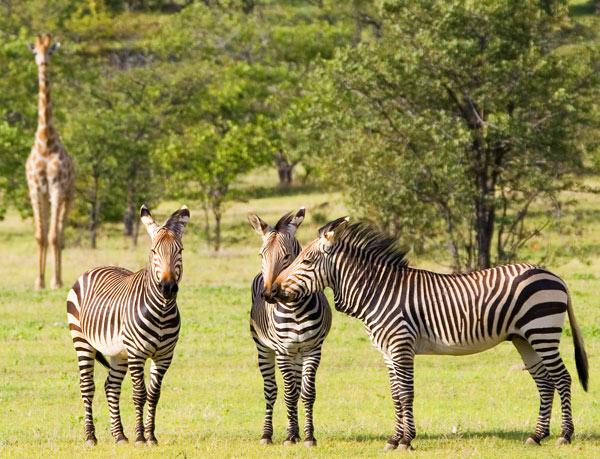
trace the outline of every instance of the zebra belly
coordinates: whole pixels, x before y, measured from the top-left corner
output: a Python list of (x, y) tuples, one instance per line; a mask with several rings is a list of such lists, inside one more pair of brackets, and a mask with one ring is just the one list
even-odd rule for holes
[(507, 337), (499, 337), (492, 340), (472, 343), (443, 343), (442, 341), (428, 338), (421, 338), (417, 339), (415, 347), (416, 354), (443, 355), (466, 355), (478, 353), (485, 351), (494, 347), (506, 340)]
[(313, 349), (322, 339), (318, 333), (310, 333), (308, 337), (304, 335), (291, 334), (288, 336), (282, 336), (280, 335), (267, 340), (260, 340), (261, 343), (279, 353), (287, 355), (293, 355), (304, 352), (304, 351)]
[(106, 356), (115, 357), (127, 360), (127, 353), (126, 348), (122, 341), (121, 337), (108, 338), (104, 337), (95, 337), (91, 339), (88, 337), (89, 343), (99, 352)]

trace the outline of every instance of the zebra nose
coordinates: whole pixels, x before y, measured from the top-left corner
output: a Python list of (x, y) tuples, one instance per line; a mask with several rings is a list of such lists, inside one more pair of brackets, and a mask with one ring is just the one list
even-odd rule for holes
[(167, 298), (171, 298), (175, 296), (175, 295), (178, 291), (178, 284), (174, 281), (168, 281), (162, 280), (164, 281), (160, 281), (158, 285), (159, 289), (163, 295)]
[(266, 289), (264, 291), (263, 289), (262, 295), (263, 299), (268, 301), (269, 300), (271, 299), (271, 291)]
[(271, 290), (271, 298), (274, 299), (279, 300), (281, 296), (281, 284), (280, 284), (276, 282), (276, 283), (273, 284)]

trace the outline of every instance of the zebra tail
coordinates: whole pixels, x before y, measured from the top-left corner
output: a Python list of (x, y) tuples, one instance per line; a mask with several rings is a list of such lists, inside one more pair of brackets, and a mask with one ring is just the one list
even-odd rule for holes
[(575, 352), (575, 359), (578, 375), (584, 391), (588, 391), (589, 370), (588, 359), (580, 329), (578, 326), (573, 309), (570, 295), (567, 292), (568, 298), (568, 316), (571, 327)]
[(105, 368), (109, 369), (110, 367), (110, 365), (105, 356), (99, 352), (96, 352), (96, 357), (95, 357), (98, 362), (102, 364)]

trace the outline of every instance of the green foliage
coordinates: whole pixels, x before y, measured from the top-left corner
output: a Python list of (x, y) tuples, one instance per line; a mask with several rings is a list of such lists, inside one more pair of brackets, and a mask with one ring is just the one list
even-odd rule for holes
[(276, 163), (282, 183), (291, 178), (295, 166), (301, 163), (305, 181), (324, 177), (348, 190), (353, 212), (378, 222), (416, 249), (438, 244), (449, 246), (457, 268), (483, 266), (479, 256), (493, 245), (493, 262), (512, 259), (527, 238), (537, 231), (525, 218), (532, 200), (545, 199), (549, 212), (555, 207), (556, 192), (578, 182), (572, 174), (585, 165), (597, 166), (597, 73), (586, 76), (598, 54), (596, 49), (579, 46), (579, 38), (593, 35), (569, 24), (564, 0), (518, 4), (508, 1), (461, 4), (454, 2), (373, 2), (369, 0), (288, 2), (284, 1), (91, 0), (25, 1), (3, 1), (0, 19), (0, 215), (12, 204), (25, 215), (30, 213), (23, 164), (34, 139), (37, 88), (35, 63), (24, 45), (38, 33), (49, 32), (64, 45), (50, 60), (54, 111), (61, 140), (77, 165), (77, 192), (72, 221), (93, 231), (104, 221), (125, 219), (127, 234), (142, 202), (152, 204), (165, 198), (198, 199), (214, 217), (213, 245), (218, 246), (219, 218), (230, 202), (238, 198), (238, 178), (256, 166)]
[(352, 208), (419, 249), (427, 238), (437, 242), (440, 234), (454, 261), (455, 270), (488, 267), (492, 261), (492, 242), (495, 235), (495, 263), (514, 259), (520, 246), (538, 230), (524, 225), (532, 200), (556, 201), (557, 191), (570, 187), (594, 143), (578, 135), (588, 126), (597, 126), (600, 113), (597, 104), (600, 81), (597, 64), (600, 54), (597, 47), (579, 48), (577, 53), (562, 53), (556, 31), (555, 19), (540, 9), (538, 2), (498, 1), (469, 3), (424, 0), (416, 2), (392, 1), (382, 3), (383, 26), (381, 39), (361, 43), (355, 48), (345, 48), (313, 75), (313, 92), (298, 112), (305, 120), (303, 128), (316, 151), (315, 161), (331, 179), (348, 186)]

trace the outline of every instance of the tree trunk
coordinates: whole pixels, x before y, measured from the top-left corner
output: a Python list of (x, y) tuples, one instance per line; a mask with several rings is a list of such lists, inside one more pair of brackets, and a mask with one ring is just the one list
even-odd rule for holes
[(243, 11), (245, 14), (249, 14), (253, 12), (254, 10), (255, 4), (255, 0), (243, 0), (242, 3), (243, 4), (242, 7)]
[(131, 237), (132, 237), (132, 241), (133, 247), (137, 247), (137, 242), (139, 231), (140, 219), (136, 218), (134, 221), (133, 229)]
[(210, 246), (211, 242), (210, 220), (209, 206), (207, 201), (205, 200), (203, 205), (205, 221), (205, 239), (208, 246)]
[(292, 181), (292, 173), (296, 163), (295, 161), (289, 162), (287, 158), (284, 153), (279, 151), (275, 153), (275, 159), (278, 171), (279, 178), (279, 182), (280, 186), (289, 186)]
[(478, 186), (478, 195), (475, 200), (475, 225), (477, 256), (476, 269), (488, 269), (491, 265), (491, 244), (493, 235), (495, 215), (495, 206), (494, 199), (495, 183), (494, 174), (490, 169), (489, 160), (489, 152), (481, 152), (479, 158), (480, 162), (476, 166), (475, 171), (477, 175), (476, 179)]
[(215, 218), (214, 243), (214, 250), (219, 252), (221, 241), (221, 233), (220, 235), (221, 227), (221, 211), (220, 204), (215, 204), (213, 207), (213, 213)]
[(127, 184), (127, 202), (125, 211), (124, 216), (124, 236), (133, 236), (135, 216), (136, 212), (135, 193), (134, 187), (130, 184)]
[(495, 208), (494, 210), (493, 205), (487, 205), (478, 203), (477, 208), (476, 229), (477, 251), (477, 269), (488, 269), (491, 265), (491, 245), (493, 233)]
[(98, 174), (94, 171), (93, 180), (93, 187), (92, 191), (90, 195), (90, 220), (89, 224), (90, 238), (91, 248), (96, 249), (97, 230), (99, 223), (99, 213), (98, 190)]

